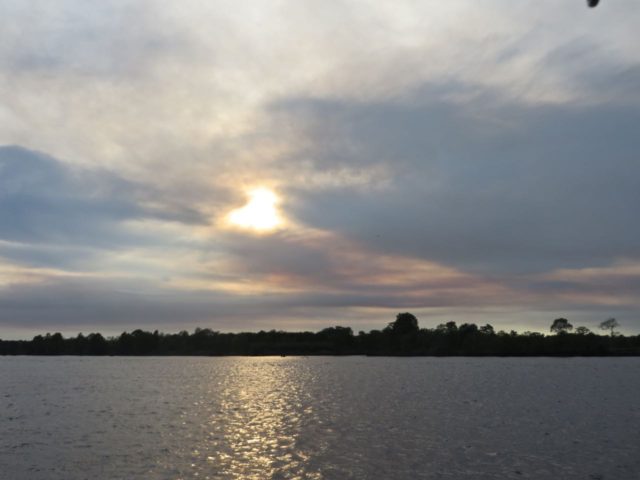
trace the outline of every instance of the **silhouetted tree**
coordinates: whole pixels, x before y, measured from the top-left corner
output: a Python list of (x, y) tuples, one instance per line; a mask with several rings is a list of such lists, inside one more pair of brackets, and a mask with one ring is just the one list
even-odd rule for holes
[(609, 330), (612, 338), (614, 335), (614, 330), (619, 327), (619, 324), (615, 318), (610, 318), (600, 323), (599, 328), (603, 330)]
[(100, 333), (90, 333), (86, 338), (88, 346), (88, 353), (91, 355), (105, 355), (108, 350), (108, 346), (107, 342), (104, 338)]
[(476, 324), (470, 324), (464, 323), (458, 328), (458, 332), (461, 336), (465, 336), (472, 335), (478, 332), (478, 328)]
[(485, 325), (480, 327), (479, 330), (481, 333), (489, 335), (494, 335), (495, 333), (493, 326), (489, 324), (487, 324)]
[(586, 327), (582, 326), (580, 326), (575, 329), (575, 334), (580, 335), (587, 335), (591, 333), (590, 329)]
[(60, 355), (64, 354), (65, 343), (64, 338), (62, 334), (57, 332), (49, 337), (48, 333), (45, 337), (49, 343), (49, 353), (55, 355)]
[(436, 328), (437, 331), (442, 333), (451, 334), (457, 333), (458, 329), (457, 325), (455, 321), (450, 321), (444, 324), (439, 324)]
[(323, 339), (326, 344), (325, 348), (334, 353), (340, 353), (349, 349), (354, 343), (354, 338), (352, 329), (349, 327), (336, 326), (323, 329), (316, 335), (320, 338)]
[(551, 331), (558, 334), (566, 333), (574, 328), (573, 327), (566, 318), (559, 318), (554, 320), (550, 328)]
[(564, 334), (572, 327), (566, 319), (555, 319), (551, 330), (563, 334), (551, 336), (529, 331), (522, 333), (500, 331), (496, 333), (489, 324), (479, 328), (474, 324), (464, 323), (458, 327), (454, 321), (439, 325), (433, 329), (418, 329), (417, 320), (411, 313), (401, 313), (384, 330), (360, 331), (356, 337), (350, 327), (330, 327), (317, 332), (290, 332), (273, 330), (260, 332), (222, 333), (206, 328), (198, 328), (192, 334), (186, 331), (170, 334), (138, 330), (105, 339), (100, 333), (80, 334), (72, 338), (65, 338), (59, 333), (34, 336), (31, 341), (17, 340), (0, 340), (0, 355), (102, 355), (106, 354), (131, 355), (348, 355), (356, 354), (377, 355), (627, 355), (640, 355), (640, 335), (626, 337), (615, 332), (617, 321), (610, 319), (602, 324), (614, 335), (610, 338), (592, 333), (585, 327), (577, 327), (574, 335)]
[(406, 312), (404, 313), (399, 313), (397, 316), (395, 321), (388, 324), (384, 331), (391, 332), (397, 334), (401, 334), (414, 333), (419, 330), (417, 317), (410, 313)]

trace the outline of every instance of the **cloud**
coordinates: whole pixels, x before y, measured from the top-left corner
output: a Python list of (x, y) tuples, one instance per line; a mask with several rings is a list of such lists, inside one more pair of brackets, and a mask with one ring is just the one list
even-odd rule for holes
[[(614, 310), (630, 317), (636, 311), (635, 276), (622, 273), (640, 257), (635, 206), (639, 204), (638, 123), (640, 50), (635, 46), (639, 11), (634, 0), (608, 2), (595, 12), (573, 2), (539, 1), (535, 6), (506, 0), (443, 2), (408, 1), (359, 3), (348, 0), (329, 1), (311, 7), (292, 0), (278, 2), (106, 1), (97, 6), (74, 0), (64, 0), (55, 4), (5, 1), (2, 8), (7, 28), (0, 30), (0, 143), (23, 146), (0, 148), (0, 321), (7, 325), (104, 325), (212, 325), (232, 329), (356, 322), (367, 327), (381, 326), (400, 309), (441, 321), (451, 316), (546, 327), (547, 316)], [(242, 191), (259, 185), (275, 189), (282, 198), (283, 214), (290, 220), (285, 229), (258, 237), (226, 229), (220, 219), (243, 203)]]
[(404, 102), (361, 102), (309, 99), (290, 100), (274, 107), (278, 116), (290, 115), (290, 123), (300, 125), (297, 135), (303, 137), (304, 150), (293, 153), (292, 158), (310, 158), (316, 170), (339, 168), (343, 165), (358, 165), (364, 168), (385, 165), (388, 170), (388, 187), (381, 191), (344, 188), (310, 191), (291, 185), (293, 215), (303, 223), (339, 233), (382, 252), (410, 255), (463, 269), (488, 273), (507, 271), (522, 272), (607, 264), (620, 257), (637, 258), (640, 254), (636, 240), (640, 234), (633, 207), (640, 202), (640, 167), (635, 156), (640, 146), (636, 132), (640, 119), (637, 108), (620, 105), (523, 105), (492, 95), (462, 104), (440, 100), (444, 86), (425, 86)]
[(125, 76), (133, 78), (148, 75), (154, 63), (179, 51), (185, 51), (182, 41), (185, 37), (179, 34), (179, 30), (168, 22), (158, 10), (154, 15), (149, 2), (120, 2), (106, 1), (90, 8), (75, 0), (62, 0), (53, 8), (42, 3), (26, 5), (20, 2), (3, 2), (4, 15), (13, 18), (13, 24), (1, 32), (0, 63), (4, 70), (19, 74), (77, 75), (89, 79), (117, 80)]
[(127, 181), (115, 174), (103, 170), (73, 168), (47, 155), (18, 147), (0, 147), (0, 241), (0, 255), (32, 265), (72, 265), (98, 255), (101, 250), (116, 250), (144, 245), (149, 247), (164, 243), (166, 239), (155, 237), (133, 229), (130, 223), (148, 220), (160, 222), (176, 222), (189, 225), (206, 223), (205, 219), (195, 210), (175, 205), (166, 200), (160, 205), (152, 188)]

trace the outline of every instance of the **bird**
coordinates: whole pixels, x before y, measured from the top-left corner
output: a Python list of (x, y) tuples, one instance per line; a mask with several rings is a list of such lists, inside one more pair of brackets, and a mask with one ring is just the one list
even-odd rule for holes
[(599, 2), (599, 0), (587, 0), (587, 3), (590, 8), (593, 8), (597, 6)]

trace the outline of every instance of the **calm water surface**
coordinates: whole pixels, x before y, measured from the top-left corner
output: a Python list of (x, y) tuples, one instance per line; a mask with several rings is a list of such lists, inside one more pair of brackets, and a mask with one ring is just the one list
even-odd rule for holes
[(565, 359), (377, 358), (354, 357), (346, 358), (190, 358), (0, 357), (0, 476), (1, 480), (158, 479), (583, 479), (634, 480), (640, 478), (640, 358)]

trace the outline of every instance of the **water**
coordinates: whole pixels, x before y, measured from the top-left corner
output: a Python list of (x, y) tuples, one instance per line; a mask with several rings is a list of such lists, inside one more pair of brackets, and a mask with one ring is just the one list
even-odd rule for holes
[(72, 358), (0, 357), (0, 476), (1, 480), (152, 479), (583, 479), (640, 479), (640, 358), (563, 359), (299, 357), (275, 358)]

